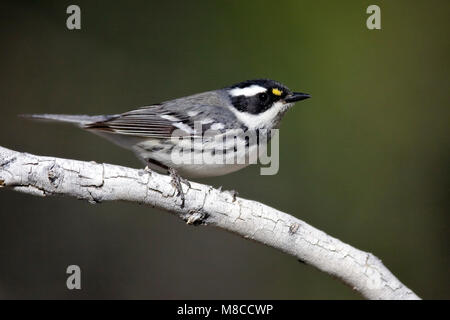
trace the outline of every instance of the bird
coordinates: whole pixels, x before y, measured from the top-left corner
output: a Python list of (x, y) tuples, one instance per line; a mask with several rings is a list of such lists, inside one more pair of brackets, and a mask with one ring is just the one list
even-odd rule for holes
[[(146, 170), (168, 173), (172, 178), (173, 184), (181, 198), (183, 208), (185, 199), (181, 183), (190, 184), (185, 178), (198, 178), (220, 176), (234, 172), (250, 165), (249, 161), (235, 161), (239, 157), (253, 157), (266, 148), (271, 136), (271, 130), (279, 128), (283, 116), (296, 102), (310, 98), (309, 94), (291, 91), (288, 87), (277, 81), (268, 79), (257, 79), (243, 81), (220, 89), (209, 91), (145, 106), (124, 113), (107, 115), (27, 114), (21, 116), (34, 119), (49, 120), (72, 123), (83, 129), (101, 136), (120, 146), (133, 151), (146, 165)], [(236, 147), (236, 141), (240, 142), (241, 149)]]

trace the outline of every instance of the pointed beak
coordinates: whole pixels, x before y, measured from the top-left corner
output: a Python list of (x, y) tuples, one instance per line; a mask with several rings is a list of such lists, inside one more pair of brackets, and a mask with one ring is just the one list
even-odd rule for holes
[(283, 99), (288, 103), (292, 103), (310, 98), (311, 97), (309, 94), (297, 92), (293, 92), (293, 93), (285, 97), (287, 98)]

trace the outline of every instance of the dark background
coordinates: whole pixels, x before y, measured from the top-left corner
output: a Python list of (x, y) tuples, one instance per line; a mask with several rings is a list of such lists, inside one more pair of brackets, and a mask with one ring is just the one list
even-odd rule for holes
[[(396, 276), (423, 298), (450, 298), (449, 197), (449, 27), (450, 1), (194, 1), (178, 2), (166, 1), (39, 1), (1, 3), (0, 98), (1, 117), (0, 146), (38, 154), (142, 167), (133, 154), (69, 125), (37, 123), (16, 118), (21, 113), (113, 114), (161, 101), (229, 85), (246, 79), (266, 77), (281, 81), (292, 89), (310, 93), (314, 97), (297, 105), (286, 117), (281, 128), (280, 172), (274, 176), (261, 176), (256, 166), (222, 177), (200, 180), (208, 184), (238, 190), (241, 196), (260, 201), (294, 215), (340, 239), (380, 257)], [(275, 250), (216, 229), (188, 226), (168, 213), (129, 203), (106, 203), (94, 205), (68, 198), (39, 198), (2, 189), (0, 193), (0, 298), (159, 298), (354, 299), (360, 297), (338, 281)], [(76, 264), (82, 268), (82, 291), (66, 290), (66, 266)], [(70, 32), (66, 27), (66, 8), (70, 3), (81, 6), (82, 30)], [(366, 7), (372, 3), (381, 6), (382, 30), (369, 31), (366, 27)]]

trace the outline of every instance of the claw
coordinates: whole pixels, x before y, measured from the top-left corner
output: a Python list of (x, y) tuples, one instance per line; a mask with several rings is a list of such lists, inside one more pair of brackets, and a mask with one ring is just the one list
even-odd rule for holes
[[(232, 198), (232, 202), (235, 202), (238, 195), (238, 192), (234, 190), (223, 190), (223, 192), (230, 194)], [(222, 187), (219, 187), (218, 190), (221, 191), (222, 191)]]
[(238, 192), (234, 190), (231, 190), (229, 191), (233, 198), (233, 202), (235, 202), (238, 195)]
[(145, 172), (152, 173), (152, 171), (149, 167), (148, 164), (144, 169)]
[(184, 208), (185, 202), (185, 195), (182, 188), (182, 183), (186, 184), (190, 189), (191, 187), (190, 182), (187, 180), (179, 176), (175, 169), (171, 168), (168, 169), (170, 177), (172, 178), (171, 183), (177, 191), (177, 196), (180, 196), (182, 202), (181, 204), (181, 208)]

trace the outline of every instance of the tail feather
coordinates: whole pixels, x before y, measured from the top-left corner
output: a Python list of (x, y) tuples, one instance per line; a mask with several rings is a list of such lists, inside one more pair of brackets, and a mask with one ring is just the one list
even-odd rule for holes
[(105, 121), (114, 117), (115, 116), (105, 115), (90, 116), (88, 115), (77, 115), (55, 114), (24, 114), (19, 116), (32, 119), (47, 120), (65, 122), (74, 123), (82, 126), (93, 123), (101, 121)]

